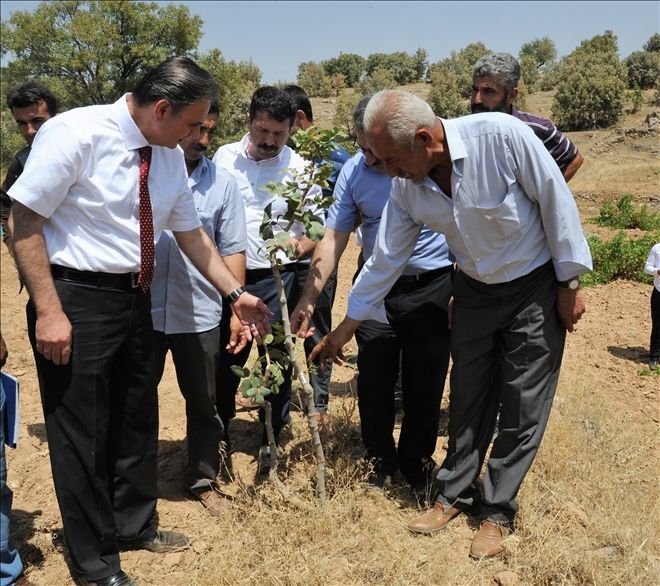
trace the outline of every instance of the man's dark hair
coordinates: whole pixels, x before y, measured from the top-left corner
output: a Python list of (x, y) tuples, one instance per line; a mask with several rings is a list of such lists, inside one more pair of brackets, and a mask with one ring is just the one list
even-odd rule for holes
[(23, 108), (38, 104), (42, 99), (46, 104), (48, 112), (51, 116), (55, 116), (58, 112), (58, 101), (54, 94), (45, 87), (37, 83), (31, 82), (27, 82), (11, 89), (7, 96), (7, 104), (10, 109), (17, 108)]
[(212, 100), (210, 106), (209, 110), (208, 115), (212, 115), (215, 114), (219, 115), (220, 111), (219, 110), (219, 102), (216, 100)]
[(212, 76), (205, 70), (200, 67), (190, 58), (177, 56), (168, 59), (145, 74), (133, 91), (133, 96), (138, 106), (144, 106), (159, 100), (164, 99), (170, 102), (175, 112), (183, 107), (205, 100), (218, 101), (218, 86)]
[(352, 113), (352, 117), (354, 132), (358, 132), (365, 133), (364, 122), (364, 114), (367, 106), (371, 98), (375, 94), (370, 93), (363, 96), (358, 102), (354, 108)]
[(305, 115), (307, 119), (310, 123), (313, 123), (313, 112), (311, 102), (308, 95), (302, 87), (295, 85), (286, 85), (281, 89), (285, 92), (293, 99), (297, 110), (301, 110)]
[(272, 118), (278, 122), (288, 121), (291, 127), (295, 120), (295, 113), (297, 109), (293, 100), (290, 95), (281, 89), (271, 86), (262, 86), (253, 93), (249, 109), (249, 121), (252, 122), (256, 117), (259, 112), (265, 112)]

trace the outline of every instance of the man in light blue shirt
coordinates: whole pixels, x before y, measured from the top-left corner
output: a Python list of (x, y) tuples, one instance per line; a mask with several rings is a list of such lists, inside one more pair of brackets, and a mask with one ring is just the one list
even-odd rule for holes
[[(384, 298), (385, 322), (369, 319), (362, 322), (356, 333), (358, 348), (358, 402), (363, 442), (374, 468), (368, 482), (373, 487), (386, 489), (395, 473), (399, 468), (420, 500), (428, 500), (435, 464), (432, 458), (437, 440), (441, 400), (449, 359), (449, 335), (447, 310), (450, 297), (453, 266), (445, 238), (424, 226), (404, 272)], [(292, 315), (292, 328), (302, 337), (306, 336), (313, 317), (316, 300), (335, 269), (357, 222), (362, 219), (364, 256), (371, 256), (383, 210), (388, 200), (392, 182), (383, 165), (366, 146), (362, 115), (371, 96), (364, 96), (353, 111), (356, 140), (361, 150), (344, 165), (335, 188), (335, 201), (329, 210), (324, 238), (317, 246), (301, 299)], [(402, 369), (404, 414), (397, 448), (393, 435), (395, 416), (394, 390), (399, 374), (400, 356)], [(430, 323), (437, 325), (427, 337), (421, 338), (418, 332)]]
[[(365, 126), (368, 143), (375, 156), (383, 160), (390, 175), (394, 177), (391, 196), (383, 215), (374, 251), (350, 294), (347, 317), (313, 352), (311, 358), (336, 359), (361, 320), (382, 316), (382, 297), (404, 271), (422, 224), (444, 234), (459, 268), (454, 282), (452, 314), (452, 365), (448, 454), (438, 475), (439, 496), (433, 509), (408, 526), (415, 533), (436, 533), (454, 517), (480, 502), (486, 519), (473, 539), (470, 554), (477, 559), (498, 554), (517, 511), (515, 497), (541, 443), (558, 379), (566, 331), (572, 332), (585, 309), (579, 290), (579, 276), (592, 268), (590, 251), (584, 237), (574, 199), (554, 160), (526, 124), (504, 113), (478, 114), (452, 120), (440, 120), (426, 103), (410, 93), (386, 90), (375, 95), (366, 107)], [(477, 482), (493, 432), (500, 402), (500, 430), (492, 448), (480, 498)], [(423, 338), (434, 325), (418, 332)]]
[[(213, 515), (220, 516), (226, 503), (217, 487), (216, 478), (220, 469), (220, 446), (226, 435), (216, 394), (216, 383), (220, 354), (227, 351), (221, 344), (220, 323), (223, 309), (231, 313), (230, 305), (223, 306), (221, 295), (201, 274), (179, 248), (171, 231), (162, 232), (156, 246), (156, 263), (152, 285), (152, 310), (156, 380), (162, 379), (167, 350), (171, 351), (180, 388), (186, 402), (188, 460), (184, 475), (187, 490)], [(180, 144), (184, 152), (189, 184), (203, 229), (216, 245), (225, 263), (239, 281), (244, 284), (246, 238), (244, 209), (236, 182), (227, 171), (218, 167), (203, 155), (216, 132), (219, 110), (216, 102), (212, 104), (198, 135), (185, 138)]]

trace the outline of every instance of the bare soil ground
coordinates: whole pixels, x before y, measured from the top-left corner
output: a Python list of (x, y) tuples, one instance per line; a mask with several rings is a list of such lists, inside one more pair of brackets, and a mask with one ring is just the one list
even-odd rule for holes
[[(419, 513), (419, 507), (400, 482), (386, 495), (365, 490), (353, 367), (336, 367), (333, 374), (330, 427), (325, 436), (330, 501), (324, 507), (314, 507), (314, 470), (303, 414), (296, 412), (289, 430), (279, 474), (289, 487), (312, 505), (309, 511), (295, 511), (268, 485), (255, 476), (260, 429), (254, 412), (241, 412), (232, 427), (234, 476), (224, 485), (235, 497), (223, 519), (210, 518), (198, 503), (186, 499), (182, 478), (185, 455), (185, 410), (170, 360), (159, 390), (160, 417), (159, 514), (161, 527), (185, 531), (194, 541), (190, 551), (162, 556), (141, 551), (122, 554), (124, 569), (143, 585), (232, 584), (629, 584), (658, 584), (658, 435), (660, 378), (647, 372), (651, 285), (619, 281), (584, 290), (588, 310), (575, 333), (569, 335), (557, 397), (545, 441), (520, 494), (521, 511), (516, 534), (509, 541), (504, 558), (479, 564), (468, 559), (469, 542), (479, 519), (462, 516), (440, 535), (429, 538), (414, 537), (405, 530), (405, 523)], [(8, 450), (9, 483), (14, 492), (13, 540), (22, 553), (30, 580), (39, 585), (72, 584), (64, 554), (53, 544), (53, 531), (62, 526), (54, 493), (37, 381), (25, 325), (26, 292), (19, 294), (15, 267), (2, 247), (2, 329), (10, 354), (6, 369), (21, 379), (21, 441), (17, 450)], [(588, 159), (572, 185), (584, 221), (596, 214), (599, 206), (629, 192), (653, 206), (659, 204), (657, 138), (638, 144), (638, 137), (612, 130), (574, 137)], [(352, 242), (341, 263), (334, 319), (341, 320), (357, 251)], [(442, 462), (446, 437), (447, 388), (435, 461)], [(645, 120), (634, 118), (628, 128), (642, 128)], [(585, 232), (595, 231), (591, 224), (585, 223)], [(347, 350), (355, 355), (354, 343)]]

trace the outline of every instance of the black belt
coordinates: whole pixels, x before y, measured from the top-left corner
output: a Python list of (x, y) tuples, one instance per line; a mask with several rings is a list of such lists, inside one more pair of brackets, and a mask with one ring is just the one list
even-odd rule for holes
[(102, 288), (113, 289), (127, 291), (137, 291), (138, 283), (139, 273), (130, 273), (116, 274), (77, 270), (72, 268), (51, 264), (51, 275), (56, 279), (90, 285)]
[(406, 285), (415, 284), (422, 285), (427, 283), (439, 276), (445, 274), (453, 272), (453, 264), (440, 268), (428, 271), (415, 275), (406, 275), (402, 276), (397, 280), (396, 284), (401, 285)]
[[(272, 270), (269, 268), (262, 268), (258, 269), (246, 269), (246, 281), (248, 284), (252, 284), (266, 277), (272, 276)], [(297, 262), (293, 262), (287, 264), (280, 267), (280, 272), (295, 272), (297, 267)]]

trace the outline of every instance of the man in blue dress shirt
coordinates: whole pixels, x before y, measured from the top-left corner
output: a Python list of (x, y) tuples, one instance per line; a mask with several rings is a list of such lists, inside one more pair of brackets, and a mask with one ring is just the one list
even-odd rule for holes
[[(374, 155), (383, 160), (393, 180), (392, 192), (381, 221), (376, 246), (349, 296), (347, 317), (313, 352), (311, 358), (338, 360), (343, 345), (405, 269), (423, 224), (444, 234), (458, 266), (453, 289), (451, 354), (452, 360), (448, 454), (437, 476), (439, 492), (434, 508), (409, 525), (410, 531), (429, 534), (442, 530), (451, 519), (480, 502), (485, 518), (472, 542), (470, 554), (477, 559), (499, 554), (517, 511), (515, 497), (539, 447), (547, 422), (559, 375), (566, 331), (572, 332), (585, 309), (579, 290), (579, 276), (592, 268), (591, 255), (582, 230), (575, 201), (554, 160), (526, 124), (507, 114), (489, 113), (448, 120), (437, 118), (428, 104), (408, 92), (383, 91), (371, 98), (364, 116), (368, 144)], [(500, 404), (500, 431), (494, 441), (480, 495), (478, 479), (492, 437)], [(436, 325), (431, 323), (417, 335), (424, 338)]]
[[(447, 310), (450, 297), (453, 262), (443, 236), (423, 226), (414, 250), (403, 272), (382, 301), (356, 331), (358, 346), (358, 402), (363, 440), (374, 469), (368, 484), (378, 488), (388, 487), (396, 470), (400, 469), (419, 498), (427, 501), (435, 464), (432, 458), (436, 446), (442, 394), (449, 361), (449, 334)], [(344, 165), (335, 188), (335, 201), (329, 211), (323, 240), (317, 245), (301, 300), (292, 315), (292, 327), (302, 338), (307, 335), (317, 299), (334, 270), (356, 224), (361, 217), (364, 256), (368, 258), (373, 250), (382, 213), (388, 200), (392, 182), (383, 165), (366, 146), (362, 115), (371, 96), (364, 96), (353, 111), (356, 140), (361, 150)], [(397, 448), (393, 435), (395, 416), (394, 388), (399, 378), (399, 357), (401, 356), (404, 416)], [(437, 325), (428, 337), (420, 338), (419, 333), (429, 322)]]
[[(216, 399), (216, 381), (221, 353), (227, 350), (221, 346), (220, 323), (223, 310), (232, 313), (229, 305), (224, 306), (220, 293), (201, 274), (179, 248), (172, 232), (164, 231), (155, 246), (156, 263), (152, 285), (152, 314), (154, 334), (156, 382), (162, 378), (167, 350), (171, 350), (179, 386), (186, 402), (188, 460), (184, 476), (186, 488), (212, 515), (220, 516), (226, 503), (217, 486), (216, 479), (220, 469), (220, 446), (226, 435)], [(191, 135), (181, 142), (188, 174), (188, 180), (202, 227), (216, 245), (226, 265), (240, 282), (244, 284), (246, 239), (244, 207), (236, 182), (226, 170), (219, 168), (203, 154), (216, 133), (219, 111), (217, 103), (213, 102), (197, 136)], [(235, 317), (234, 325), (240, 327)]]

